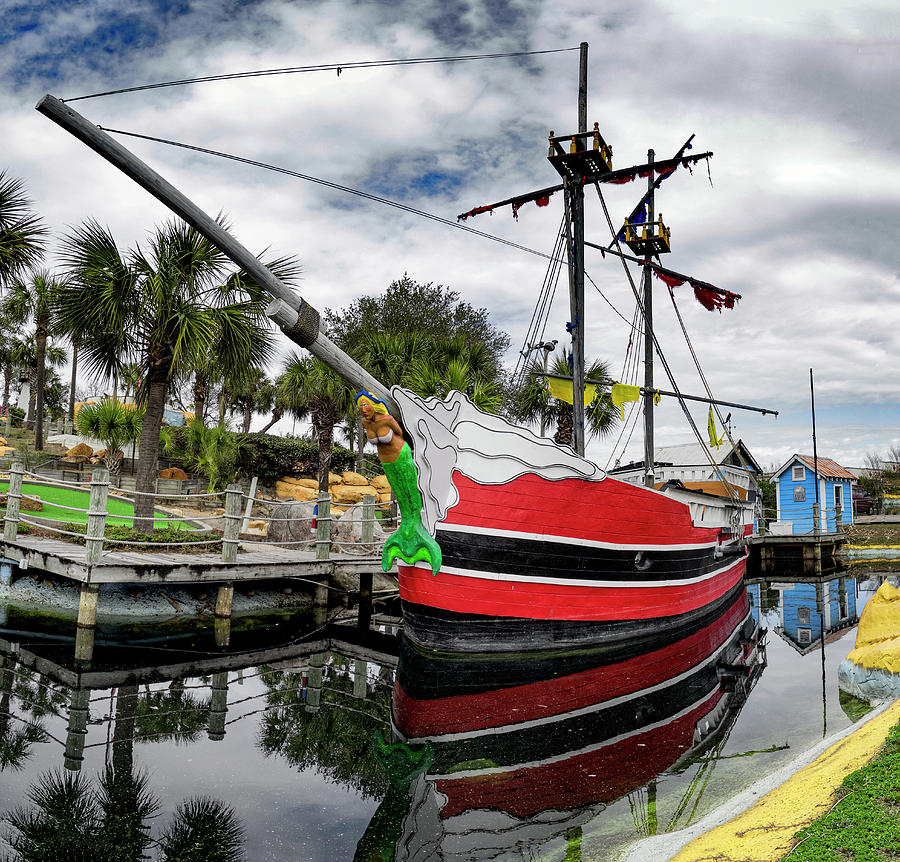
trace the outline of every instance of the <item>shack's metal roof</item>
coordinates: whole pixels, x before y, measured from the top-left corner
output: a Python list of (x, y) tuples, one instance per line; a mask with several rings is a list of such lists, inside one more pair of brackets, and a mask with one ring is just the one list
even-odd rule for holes
[[(856, 481), (857, 477), (852, 473), (832, 459), (821, 457), (817, 458), (818, 473), (820, 477), (851, 480)], [(780, 469), (773, 474), (773, 478), (777, 478), (798, 460), (812, 471), (816, 462), (812, 455), (803, 455), (795, 453)]]

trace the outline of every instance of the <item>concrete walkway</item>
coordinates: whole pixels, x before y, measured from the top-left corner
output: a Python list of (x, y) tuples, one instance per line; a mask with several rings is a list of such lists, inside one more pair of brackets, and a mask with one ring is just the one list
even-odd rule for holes
[(891, 728), (900, 721), (900, 701), (880, 707), (860, 725), (850, 727), (824, 741), (775, 773), (761, 780), (689, 828), (664, 835), (647, 838), (633, 846), (619, 862), (770, 862), (781, 859), (794, 846), (794, 833), (827, 812), (834, 804), (836, 791), (845, 777), (870, 761), (884, 741)]

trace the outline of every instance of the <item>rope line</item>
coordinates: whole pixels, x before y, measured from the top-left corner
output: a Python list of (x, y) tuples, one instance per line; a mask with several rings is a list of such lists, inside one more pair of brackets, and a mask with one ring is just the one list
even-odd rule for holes
[(343, 70), (353, 69), (419, 65), (491, 59), (499, 59), (559, 53), (579, 50), (575, 47), (530, 51), (469, 55), (395, 59), (318, 64), (212, 75), (139, 85), (63, 99), (64, 103), (111, 95), (201, 83), (288, 74), (293, 74), (324, 71), (336, 71), (339, 76)]
[(464, 224), (456, 222), (396, 201), (316, 177), (254, 160), (205, 148), (153, 136), (98, 126), (103, 131), (169, 145), (231, 160), (312, 182), (333, 189), (358, 196), (371, 201), (393, 207), (405, 212), (425, 218), (456, 229), (494, 241), (538, 257), (549, 259), (549, 254), (470, 227)]

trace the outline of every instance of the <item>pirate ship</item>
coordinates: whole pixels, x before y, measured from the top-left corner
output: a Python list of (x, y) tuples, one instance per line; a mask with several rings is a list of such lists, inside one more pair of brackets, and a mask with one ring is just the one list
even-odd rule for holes
[[(418, 518), (439, 544), (442, 554), (407, 553), (398, 567), (406, 636), (423, 648), (465, 652), (500, 652), (581, 647), (642, 636), (653, 631), (678, 633), (705, 615), (729, 606), (740, 592), (746, 560), (744, 538), (752, 530), (752, 500), (743, 499), (723, 477), (721, 494), (708, 494), (673, 482), (657, 488), (653, 473), (653, 401), (660, 393), (653, 380), (652, 278), (661, 278), (669, 285), (689, 283), (707, 308), (733, 307), (740, 296), (661, 266), (657, 257), (670, 249), (670, 233), (654, 212), (654, 194), (662, 180), (712, 154), (689, 155), (690, 139), (672, 159), (655, 163), (652, 150), (647, 163), (613, 171), (612, 152), (597, 127), (586, 129), (587, 46), (582, 44), (578, 133), (550, 138), (549, 159), (563, 183), (463, 214), (469, 216), (507, 203), (515, 209), (531, 200), (542, 206), (559, 190), (565, 199), (565, 244), (570, 283), (574, 447), (562, 446), (499, 417), (482, 413), (460, 392), (441, 400), (423, 399), (397, 386), (389, 391), (334, 344), (320, 328), (318, 311), (270, 272), (217, 222), (109, 135), (53, 96), (46, 95), (36, 107), (133, 179), (219, 247), (273, 297), (267, 312), (287, 336), (342, 375), (355, 390), (367, 390), (383, 400), (400, 420), (413, 451), (422, 511), (403, 511), (404, 519)], [(630, 482), (611, 477), (584, 456), (584, 253), (584, 204), (585, 187), (647, 178), (647, 190), (605, 251), (643, 266), (643, 294), (634, 289), (645, 332), (645, 380), (638, 392), (644, 403), (645, 459), (642, 474)], [(691, 423), (685, 400), (709, 401), (712, 410), (724, 402), (682, 394), (672, 379), (673, 392)], [(623, 241), (640, 258), (624, 252)]]

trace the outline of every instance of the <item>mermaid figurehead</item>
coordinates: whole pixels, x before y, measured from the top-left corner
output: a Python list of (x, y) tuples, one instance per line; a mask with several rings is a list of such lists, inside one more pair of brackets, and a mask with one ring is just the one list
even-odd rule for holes
[(423, 503), (417, 482), (418, 476), (411, 449), (404, 440), (401, 426), (391, 414), (386, 403), (365, 390), (361, 390), (354, 398), (369, 440), (375, 443), (387, 478), (397, 499), (401, 515), (401, 526), (386, 541), (382, 556), (382, 569), (387, 572), (397, 557), (411, 565), (421, 561), (429, 562), (434, 576), (439, 571), (442, 559), (440, 547), (424, 526), (421, 519)]

